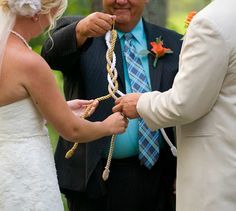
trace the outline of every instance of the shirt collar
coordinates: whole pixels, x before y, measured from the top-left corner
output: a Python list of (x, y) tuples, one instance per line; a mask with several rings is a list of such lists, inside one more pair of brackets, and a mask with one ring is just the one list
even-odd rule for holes
[[(145, 44), (146, 37), (145, 35), (143, 23), (142, 17), (137, 24), (132, 30), (130, 33), (132, 33), (132, 34), (138, 43), (141, 45)], [(122, 38), (125, 33), (118, 30), (116, 31), (118, 31), (118, 35), (119, 39), (123, 39)]]

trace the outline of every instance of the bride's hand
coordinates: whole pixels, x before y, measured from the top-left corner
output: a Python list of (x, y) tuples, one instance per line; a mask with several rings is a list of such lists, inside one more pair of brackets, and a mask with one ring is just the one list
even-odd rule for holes
[(88, 105), (92, 104), (92, 107), (88, 115), (89, 116), (93, 114), (97, 107), (99, 103), (97, 100), (84, 100), (74, 99), (76, 100), (67, 101), (67, 103), (71, 110), (75, 115), (79, 117), (83, 114), (86, 109)]

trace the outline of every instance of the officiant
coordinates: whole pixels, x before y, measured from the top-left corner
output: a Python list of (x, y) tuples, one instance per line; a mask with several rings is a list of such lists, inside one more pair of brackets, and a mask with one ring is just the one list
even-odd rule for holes
[[(103, 0), (103, 6), (104, 12), (96, 12), (84, 17), (65, 17), (60, 19), (52, 36), (53, 42), (49, 39), (45, 43), (42, 51), (42, 55), (53, 69), (62, 71), (64, 78), (64, 89), (67, 100), (76, 98), (93, 99), (107, 94), (106, 55), (107, 47), (105, 41), (105, 35), (112, 27), (113, 20), (115, 19), (115, 27), (118, 33), (118, 37), (115, 47), (115, 52), (117, 60), (116, 65), (118, 72), (119, 89), (124, 93), (145, 92), (156, 90), (163, 92), (171, 88), (175, 76), (178, 70), (178, 59), (181, 46), (181, 36), (175, 32), (146, 22), (142, 17), (143, 11), (149, 0)], [(56, 149), (55, 158), (59, 183), (61, 190), (66, 196), (70, 210), (83, 211), (95, 211), (99, 210), (106, 211), (151, 211), (156, 210), (161, 211), (174, 210), (173, 201), (173, 187), (176, 169), (176, 161), (159, 131), (152, 133), (141, 118), (137, 120), (131, 120), (125, 133), (118, 135), (115, 144), (109, 179), (105, 183), (101, 177), (106, 161), (111, 137), (106, 137), (92, 143), (80, 144), (74, 155), (69, 159), (65, 159), (65, 153), (73, 146), (68, 142), (60, 138)], [(93, 121), (102, 120), (111, 114), (114, 103), (113, 98), (100, 103), (99, 108), (89, 119)], [(167, 54), (154, 53), (156, 48), (163, 50), (168, 49), (173, 53)], [(173, 128), (169, 128), (165, 130), (170, 138), (174, 142)], [(149, 50), (149, 54), (143, 56), (139, 55), (144, 49)], [(161, 57), (155, 62), (156, 56)], [(159, 36), (163, 39), (158, 41)]]

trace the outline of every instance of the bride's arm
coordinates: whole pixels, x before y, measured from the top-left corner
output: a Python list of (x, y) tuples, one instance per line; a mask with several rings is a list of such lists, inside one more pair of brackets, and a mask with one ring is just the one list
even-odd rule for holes
[(71, 141), (86, 142), (97, 139), (102, 137), (124, 132), (127, 124), (123, 117), (120, 113), (116, 113), (110, 116), (102, 122), (92, 122), (76, 117), (70, 109), (67, 104), (56, 85), (55, 79), (49, 67), (45, 61), (38, 55), (34, 53), (30, 53), (26, 58), (24, 62), (24, 68), (22, 71), (23, 76), (22, 79), (22, 84), (25, 88), (33, 100), (33, 101), (38, 109), (42, 114), (46, 120), (52, 124), (59, 133), (62, 136), (66, 139)]
[[(91, 104), (91, 107), (87, 115), (87, 117), (91, 116), (95, 111), (99, 103), (97, 100), (85, 100), (76, 99), (68, 101), (67, 100), (67, 104), (69, 108), (70, 108), (74, 115), (78, 116), (76, 117), (81, 117), (83, 115), (87, 108), (87, 106), (90, 106)], [(47, 122), (45, 119), (45, 124), (47, 124)]]

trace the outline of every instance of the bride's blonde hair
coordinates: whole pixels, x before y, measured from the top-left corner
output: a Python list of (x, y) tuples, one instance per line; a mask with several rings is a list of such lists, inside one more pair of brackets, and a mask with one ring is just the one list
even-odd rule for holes
[[(63, 14), (67, 6), (67, 0), (39, 0), (41, 4), (41, 8), (38, 14), (49, 14), (49, 18), (50, 24), (48, 32), (49, 31), (55, 26), (55, 24), (56, 20), (60, 18)], [(4, 8), (2, 9), (4, 10), (8, 10), (10, 9), (8, 4), (8, 0), (0, 0), (0, 7)], [(51, 12), (52, 9), (56, 9), (56, 11), (54, 15), (52, 16), (50, 12)]]
[[(24, 14), (30, 14), (28, 15), (23, 15), (24, 16), (29, 17), (33, 16), (37, 14), (48, 14), (49, 18), (49, 24), (50, 22), (49, 28), (47, 31), (52, 42), (52, 48), (53, 46), (53, 41), (51, 36), (49, 32), (55, 25), (57, 19), (61, 17), (67, 6), (67, 0), (33, 0), (25, 2), (27, 6), (28, 3), (32, 9), (27, 8), (27, 7), (22, 10), (21, 11), (21, 7), (19, 9), (19, 5), (21, 6), (20, 1), (22, 0), (0, 0), (0, 44), (1, 42), (0, 49), (0, 77), (1, 75), (1, 69), (4, 53), (9, 35), (14, 26), (16, 18), (17, 15), (22, 16), (23, 13)], [(55, 13), (53, 13), (52, 9), (55, 9)], [(32, 8), (31, 6), (32, 4), (33, 6)]]
[[(67, 0), (41, 0), (41, 9), (40, 14), (49, 14), (50, 27), (49, 27), (48, 31), (49, 31), (53, 28), (54, 28), (57, 18), (58, 19), (62, 16), (64, 12), (67, 7)], [(52, 8), (53, 10), (54, 8), (56, 9), (56, 13), (52, 16), (50, 12)]]

